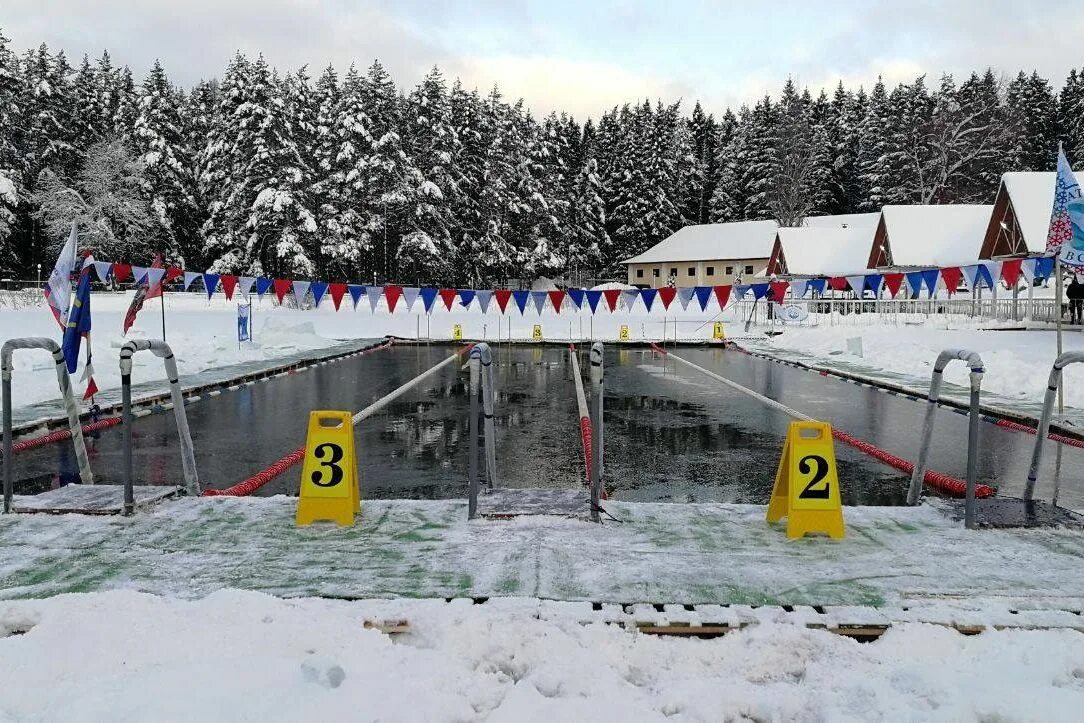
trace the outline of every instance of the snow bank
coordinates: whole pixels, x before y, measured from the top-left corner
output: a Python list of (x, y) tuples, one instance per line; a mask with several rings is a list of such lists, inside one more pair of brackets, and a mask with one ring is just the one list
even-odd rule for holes
[[(5, 673), (0, 719), (93, 720), (490, 720), (494, 721), (615, 720), (832, 720), (911, 719), (934, 720), (1047, 720), (1075, 718), (1084, 703), (1084, 650), (1079, 633), (1071, 631), (989, 632), (969, 638), (944, 628), (915, 624), (894, 627), (876, 643), (861, 644), (825, 631), (784, 624), (763, 624), (711, 640), (663, 639), (560, 617), (538, 619), (538, 601), (515, 598), (483, 605), (449, 605), (441, 601), (378, 601), (284, 600), (258, 593), (223, 590), (198, 601), (182, 601), (125, 591), (0, 604), (0, 634), (30, 628), (25, 634), (0, 637), (0, 667)], [(413, 632), (395, 639), (362, 626), (372, 615), (408, 618)]]

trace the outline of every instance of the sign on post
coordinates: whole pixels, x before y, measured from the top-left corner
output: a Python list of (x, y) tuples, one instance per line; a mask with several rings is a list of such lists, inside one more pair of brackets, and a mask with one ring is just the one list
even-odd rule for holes
[(798, 538), (812, 532), (820, 532), (837, 539), (845, 538), (845, 533), (831, 425), (823, 422), (797, 421), (790, 423), (767, 512), (767, 522), (772, 523), (787, 517), (787, 537)]
[(312, 411), (310, 415), (296, 518), (296, 525), (307, 525), (320, 520), (333, 521), (342, 526), (352, 526), (360, 506), (352, 417), (350, 411)]
[(534, 324), (532, 332), (532, 341), (542, 341), (543, 338), (542, 333), (542, 326), (539, 324)]
[(462, 325), (458, 323), (453, 325), (452, 330), (452, 340), (462, 340), (463, 336), (462, 329)]
[(725, 333), (724, 326), (722, 322), (714, 322), (713, 327), (712, 340), (725, 340)]
[(619, 336), (619, 341), (629, 341), (630, 337), (629, 329), (628, 325), (620, 325)]

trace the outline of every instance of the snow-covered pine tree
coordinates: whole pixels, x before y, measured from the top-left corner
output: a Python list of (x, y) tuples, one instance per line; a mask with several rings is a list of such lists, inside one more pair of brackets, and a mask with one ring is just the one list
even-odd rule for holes
[(486, 183), (487, 133), (485, 129), (485, 109), (477, 91), (467, 93), (457, 78), (449, 94), (449, 111), (450, 123), (459, 145), (459, 156), (455, 159), (459, 177), (459, 195), (454, 199), (452, 236), (458, 262), (453, 269), (453, 281), (458, 284), (475, 285), (483, 275), (480, 261), (483, 252), (482, 245), (486, 229), (481, 209), (482, 191)]
[[(925, 77), (921, 76), (910, 84), (900, 84), (889, 95), (885, 162), (886, 166), (885, 203), (932, 203), (931, 185), (926, 182), (924, 175), (928, 161), (928, 133), (930, 128), (935, 107), (935, 99), (931, 98), (925, 84)], [(942, 80), (938, 96), (942, 104), (941, 109), (945, 113), (953, 101), (956, 91), (952, 76), (946, 75)]]
[(1084, 70), (1071, 69), (1060, 94), (1058, 106), (1058, 135), (1069, 161), (1075, 167), (1084, 161)]
[(718, 138), (718, 127), (712, 114), (705, 114), (699, 101), (696, 102), (691, 116), (686, 122), (692, 149), (692, 161), (684, 175), (683, 188), (683, 216), (689, 224), (703, 224), (709, 222), (711, 201), (718, 181), (716, 145)]
[(414, 205), (413, 212), (406, 215), (403, 233), (397, 253), (397, 268), (408, 277), (421, 282), (441, 282), (451, 278), (453, 269), (457, 264), (452, 234), (454, 222), (453, 210), (459, 198), (461, 178), (456, 163), (460, 153), (460, 144), (452, 124), (448, 95), (442, 72), (435, 65), (408, 98), (405, 128), (409, 136), (409, 156), (418, 173), (416, 186), (413, 190)]
[(79, 149), (84, 149), (93, 143), (103, 139), (105, 128), (101, 122), (102, 117), (99, 104), (99, 93), (95, 71), (89, 60), (88, 56), (84, 55), (79, 68), (72, 81), (72, 93), (73, 105), (71, 109), (73, 142)]
[(859, 202), (858, 211), (875, 212), (888, 202), (888, 152), (887, 135), (889, 128), (889, 111), (887, 94), (883, 80), (879, 77), (870, 94), (863, 118), (858, 129), (858, 144), (856, 166), (859, 182), (864, 193)]
[(518, 145), (512, 109), (505, 103), (498, 87), (494, 86), (484, 101), (480, 123), (485, 150), (484, 183), (478, 205), (482, 224), (482, 235), (478, 242), (479, 253), (477, 264), (480, 284), (501, 284), (509, 279), (517, 261), (511, 219), (516, 201), (515, 184), (519, 167), (518, 156), (522, 154), (522, 147)]
[(737, 160), (739, 184), (745, 194), (744, 205), (738, 218), (746, 220), (763, 220), (775, 218), (775, 212), (771, 205), (772, 180), (775, 176), (776, 163), (775, 152), (779, 130), (779, 107), (771, 101), (770, 97), (766, 96), (755, 105), (748, 117), (748, 125), (742, 138), (742, 146)]
[(575, 180), (568, 211), (568, 249), (569, 268), (566, 273), (568, 277), (585, 276), (596, 277), (603, 271), (602, 262), (604, 257), (612, 258), (611, 242), (606, 231), (605, 206), (603, 199), (603, 190), (598, 173), (597, 161), (593, 158), (588, 158)]
[(146, 238), (148, 245), (169, 260), (185, 261), (194, 250), (192, 246), (198, 230), (198, 217), (194, 193), (193, 164), (189, 155), (176, 95), (161, 64), (156, 60), (141, 87), (136, 120), (129, 136), (129, 143), (142, 166), (145, 183), (144, 192), (165, 236), (161, 238)]
[(772, 152), (770, 181), (767, 202), (779, 224), (783, 226), (800, 226), (807, 216), (823, 213), (828, 201), (830, 165), (830, 146), (825, 122), (828, 114), (826, 97), (821, 100), (819, 107), (811, 100), (807, 90), (799, 97), (792, 82), (788, 81), (779, 104), (778, 127)]
[(745, 132), (748, 127), (750, 111), (747, 106), (742, 106), (737, 117), (728, 109), (724, 114), (719, 124), (716, 142), (716, 185), (710, 201), (710, 221), (716, 223), (731, 221), (741, 218), (741, 210), (744, 206), (745, 189), (740, 186), (740, 174), (737, 158), (741, 155), (744, 144)]
[(12, 241), (18, 206), (25, 193), (21, 168), (22, 164), (17, 142), (17, 130), (22, 125), (19, 74), (16, 57), (8, 47), (9, 40), (0, 31), (0, 263), (8, 268), (16, 262)]
[(112, 116), (111, 130), (114, 136), (127, 140), (138, 116), (138, 98), (132, 73), (128, 66), (124, 66), (117, 72), (114, 86), (115, 90), (116, 106)]
[(1015, 134), (1015, 141), (1013, 145), (1011, 168), (1024, 171), (1048, 171), (1054, 169), (1057, 150), (1057, 100), (1049, 82), (1033, 71), (1029, 77), (1022, 70), (1008, 86), (1005, 100), (1009, 122)]

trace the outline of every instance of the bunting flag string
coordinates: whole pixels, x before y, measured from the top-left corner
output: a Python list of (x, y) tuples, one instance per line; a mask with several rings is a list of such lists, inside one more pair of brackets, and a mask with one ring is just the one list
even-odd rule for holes
[(355, 308), (364, 294), (374, 314), (383, 298), (389, 313), (395, 313), (401, 300), (406, 311), (411, 312), (420, 296), (424, 313), (431, 314), (437, 297), (450, 312), (456, 303), (467, 309), (477, 300), (480, 311), (487, 314), (494, 298), (501, 314), (509, 313), (510, 300), (523, 316), (529, 302), (540, 316), (548, 306), (557, 315), (565, 309), (596, 314), (602, 301), (610, 312), (632, 311), (640, 301), (648, 314), (661, 305), (664, 313), (670, 310), (675, 299), (686, 312), (695, 298), (701, 312), (706, 312), (713, 297), (721, 310), (733, 299), (744, 300), (750, 290), (755, 301), (765, 298), (774, 302), (803, 299), (811, 292), (819, 297), (830, 291), (851, 292), (860, 297), (868, 290), (880, 298), (883, 289), (893, 299), (903, 290), (912, 298), (918, 298), (924, 292), (932, 299), (940, 287), (952, 296), (962, 284), (969, 291), (994, 288), (1000, 280), (1012, 287), (1022, 281), (1031, 284), (1051, 277), (1055, 261), (1050, 255), (1002, 260), (984, 260), (963, 266), (880, 273), (868, 269), (866, 273), (844, 276), (783, 279), (744, 284), (687, 287), (635, 288), (527, 290), (381, 286), (193, 272), (177, 267), (147, 267), (88, 259), (101, 283), (127, 281), (152, 286), (169, 284), (177, 278), (186, 292), (198, 278), (210, 300), (220, 288), (228, 301), (236, 294), (246, 298), (254, 291), (260, 299), (271, 290), (280, 304), (290, 292), (300, 306), (311, 291), (315, 309), (329, 293), (337, 312), (348, 292)]

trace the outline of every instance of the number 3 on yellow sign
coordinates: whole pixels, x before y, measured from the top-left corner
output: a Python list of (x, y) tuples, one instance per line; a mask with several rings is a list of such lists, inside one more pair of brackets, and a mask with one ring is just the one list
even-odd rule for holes
[(296, 525), (307, 525), (319, 520), (328, 520), (344, 526), (354, 525), (356, 511), (360, 510), (360, 495), (358, 487), (357, 469), (351, 413), (347, 411), (312, 411), (310, 415), (296, 518)]
[(845, 533), (831, 425), (820, 422), (791, 422), (785, 442), (767, 514), (767, 522), (775, 522), (787, 516), (787, 533), (790, 538), (801, 537), (810, 532), (823, 532), (834, 538), (843, 538)]

